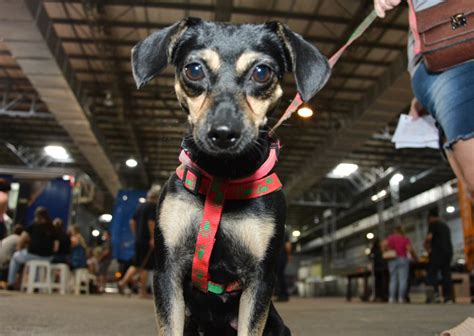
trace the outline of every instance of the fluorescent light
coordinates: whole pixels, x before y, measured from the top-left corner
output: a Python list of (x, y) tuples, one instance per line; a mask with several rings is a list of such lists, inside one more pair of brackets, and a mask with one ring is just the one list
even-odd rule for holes
[(54, 145), (44, 146), (44, 151), (47, 155), (56, 160), (67, 160), (70, 158), (68, 153), (67, 152), (64, 147)]
[(303, 107), (299, 109), (298, 109), (297, 113), (300, 117), (304, 118), (308, 118), (312, 116), (313, 114), (313, 112), (311, 108), (307, 107)]
[(378, 192), (378, 193), (371, 196), (371, 200), (374, 202), (375, 202), (380, 199), (386, 196), (387, 195), (387, 191), (384, 189)]
[(446, 212), (452, 214), (450, 213), (454, 213), (456, 209), (455, 208), (455, 207), (451, 205), (446, 207)]
[(112, 215), (110, 214), (103, 214), (99, 217), (99, 221), (106, 222), (110, 222), (112, 219)]
[(399, 173), (395, 173), (397, 174), (393, 175), (389, 182), (391, 186), (392, 185), (398, 185), (404, 178), (405, 177), (401, 174)]
[(301, 234), (302, 233), (298, 230), (294, 230), (292, 233), (292, 236), (295, 237), (299, 237)]
[(366, 234), (366, 238), (370, 240), (374, 239), (375, 236), (374, 233), (370, 232)]
[(343, 178), (348, 176), (352, 174), (359, 169), (357, 164), (347, 163), (341, 163), (335, 167), (329, 174), (328, 176), (330, 177), (339, 178)]
[(139, 199), (139, 203), (145, 203), (146, 201), (147, 200), (143, 197), (142, 197), (140, 198)]
[(98, 229), (94, 229), (92, 232), (92, 236), (94, 237), (98, 237), (100, 235), (100, 231)]
[(125, 162), (128, 167), (133, 168), (137, 166), (138, 164), (138, 163), (135, 159), (131, 158), (127, 160), (125, 161), (127, 162)]

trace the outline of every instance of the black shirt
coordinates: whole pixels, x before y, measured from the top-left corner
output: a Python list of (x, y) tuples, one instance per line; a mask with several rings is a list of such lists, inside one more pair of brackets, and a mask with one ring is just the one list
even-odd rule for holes
[(453, 249), (451, 241), (451, 236), (449, 227), (445, 223), (440, 221), (437, 221), (429, 224), (429, 229), (428, 233), (432, 234), (431, 247), (431, 254), (430, 254), (432, 258), (452, 258), (453, 253)]
[(35, 255), (47, 257), (52, 256), (54, 252), (54, 241), (58, 239), (55, 231), (53, 227), (49, 227), (45, 225), (33, 224), (27, 227), (25, 231), (29, 234), (30, 240), (28, 247), (28, 252)]
[(135, 239), (136, 243), (143, 244), (148, 244), (150, 237), (150, 233), (148, 225), (148, 221), (151, 220), (156, 221), (156, 209), (157, 207), (156, 203), (148, 202), (140, 205), (135, 212), (133, 218), (135, 221), (137, 226)]
[(56, 254), (59, 255), (68, 255), (70, 252), (71, 247), (71, 243), (70, 239), (68, 235), (62, 231), (59, 233), (57, 238), (59, 242), (59, 248)]

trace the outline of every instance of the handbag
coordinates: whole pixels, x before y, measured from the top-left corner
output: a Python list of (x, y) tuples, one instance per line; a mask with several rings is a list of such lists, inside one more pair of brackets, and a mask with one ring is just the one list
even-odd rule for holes
[(415, 13), (412, 0), (409, 0), (410, 8), (410, 22), (415, 40), (415, 52), (423, 55), (425, 64), (428, 70), (435, 72), (439, 72), (474, 59), (474, 0), (447, 0), (437, 5)]
[(397, 258), (397, 254), (395, 250), (390, 249), (383, 252), (382, 256), (384, 260), (391, 260)]

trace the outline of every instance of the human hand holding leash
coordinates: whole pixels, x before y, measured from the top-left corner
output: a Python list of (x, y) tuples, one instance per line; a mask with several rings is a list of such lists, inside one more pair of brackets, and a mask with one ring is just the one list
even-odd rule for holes
[(386, 12), (393, 9), (398, 6), (401, 2), (401, 0), (374, 0), (374, 7), (378, 16), (381, 18), (385, 18), (386, 14)]

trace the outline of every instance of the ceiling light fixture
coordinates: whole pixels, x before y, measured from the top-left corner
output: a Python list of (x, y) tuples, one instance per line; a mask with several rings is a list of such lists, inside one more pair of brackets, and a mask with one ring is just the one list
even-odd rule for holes
[(304, 106), (297, 110), (297, 114), (301, 117), (304, 118), (308, 118), (312, 116), (314, 114), (312, 109), (306, 106)]
[(66, 160), (70, 159), (69, 155), (65, 149), (64, 147), (56, 145), (50, 145), (44, 147), (44, 151), (47, 155), (56, 160)]
[(446, 212), (450, 214), (455, 212), (455, 210), (456, 210), (454, 206), (450, 205), (446, 207)]
[(100, 231), (98, 229), (94, 229), (93, 231), (92, 229), (92, 236), (94, 237), (98, 237), (100, 235)]
[(135, 159), (131, 158), (127, 160), (126, 160), (125, 164), (126, 162), (126, 164), (129, 168), (133, 168), (137, 166), (138, 164), (138, 163)]
[(139, 203), (145, 203), (146, 201), (147, 200), (143, 197), (140, 197), (139, 199)]
[(347, 163), (341, 163), (335, 167), (328, 175), (328, 177), (339, 178), (344, 178), (349, 176), (358, 170), (358, 166), (357, 164)]
[(110, 222), (112, 219), (113, 218), (111, 214), (103, 214), (99, 217), (99, 221), (104, 222)]
[(366, 234), (366, 238), (369, 240), (375, 239), (373, 238), (375, 237), (374, 233), (370, 232)]
[(299, 230), (295, 230), (292, 232), (292, 236), (295, 237), (300, 237), (301, 233)]

